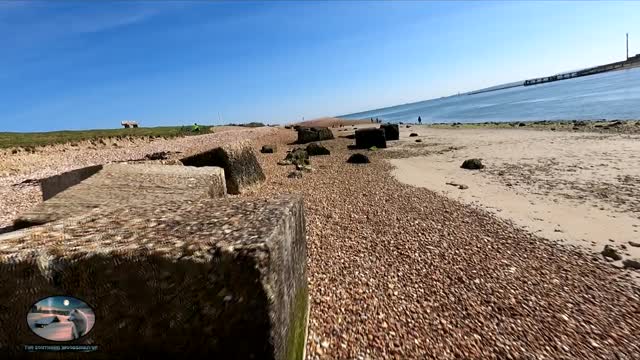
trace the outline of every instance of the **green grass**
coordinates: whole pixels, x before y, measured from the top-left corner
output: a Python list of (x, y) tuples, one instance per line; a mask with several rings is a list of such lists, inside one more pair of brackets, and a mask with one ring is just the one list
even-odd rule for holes
[(200, 132), (191, 132), (192, 126), (156, 127), (151, 127), (91, 130), (42, 132), (24, 133), (0, 132), (0, 148), (14, 148), (21, 147), (27, 149), (31, 149), (35, 147), (55, 144), (70, 143), (74, 143), (86, 140), (98, 139), (102, 138), (147, 137), (152, 136), (169, 138), (173, 137), (195, 135), (209, 133), (212, 126), (206, 126), (200, 125)]

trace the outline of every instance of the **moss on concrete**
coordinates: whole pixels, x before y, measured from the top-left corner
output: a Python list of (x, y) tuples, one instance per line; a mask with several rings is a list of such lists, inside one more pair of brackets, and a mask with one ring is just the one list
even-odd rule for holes
[(295, 298), (291, 316), (291, 320), (289, 329), (287, 342), (286, 359), (289, 360), (303, 360), (306, 345), (307, 323), (308, 313), (309, 309), (308, 288), (305, 286), (299, 290)]

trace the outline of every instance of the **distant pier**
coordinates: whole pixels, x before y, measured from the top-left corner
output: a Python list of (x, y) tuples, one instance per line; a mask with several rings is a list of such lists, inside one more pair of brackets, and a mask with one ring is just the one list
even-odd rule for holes
[(602, 65), (586, 69), (552, 76), (536, 78), (527, 80), (526, 79), (523, 85), (526, 86), (534, 85), (556, 81), (569, 79), (579, 77), (592, 75), (605, 72), (619, 70), (623, 68), (628, 68), (640, 66), (640, 54), (623, 61)]

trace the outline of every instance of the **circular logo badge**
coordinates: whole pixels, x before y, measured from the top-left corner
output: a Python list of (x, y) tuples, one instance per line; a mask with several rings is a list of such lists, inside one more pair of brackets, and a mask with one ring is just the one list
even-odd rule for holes
[(79, 338), (89, 333), (95, 324), (95, 315), (93, 310), (83, 301), (70, 296), (53, 296), (42, 299), (33, 304), (27, 315), (27, 322), (30, 329), (38, 336), (47, 340), (56, 341), (71, 341)]

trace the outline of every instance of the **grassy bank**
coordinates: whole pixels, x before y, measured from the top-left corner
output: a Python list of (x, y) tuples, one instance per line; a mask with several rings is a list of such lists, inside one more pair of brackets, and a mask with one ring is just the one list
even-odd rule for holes
[(54, 144), (70, 143), (102, 138), (125, 137), (163, 137), (168, 138), (182, 136), (196, 135), (210, 132), (213, 126), (200, 126), (200, 132), (193, 132), (191, 126), (175, 126), (173, 127), (161, 127), (109, 129), (91, 130), (42, 132), (26, 133), (0, 132), (0, 148), (17, 148), (15, 147), (30, 148)]

